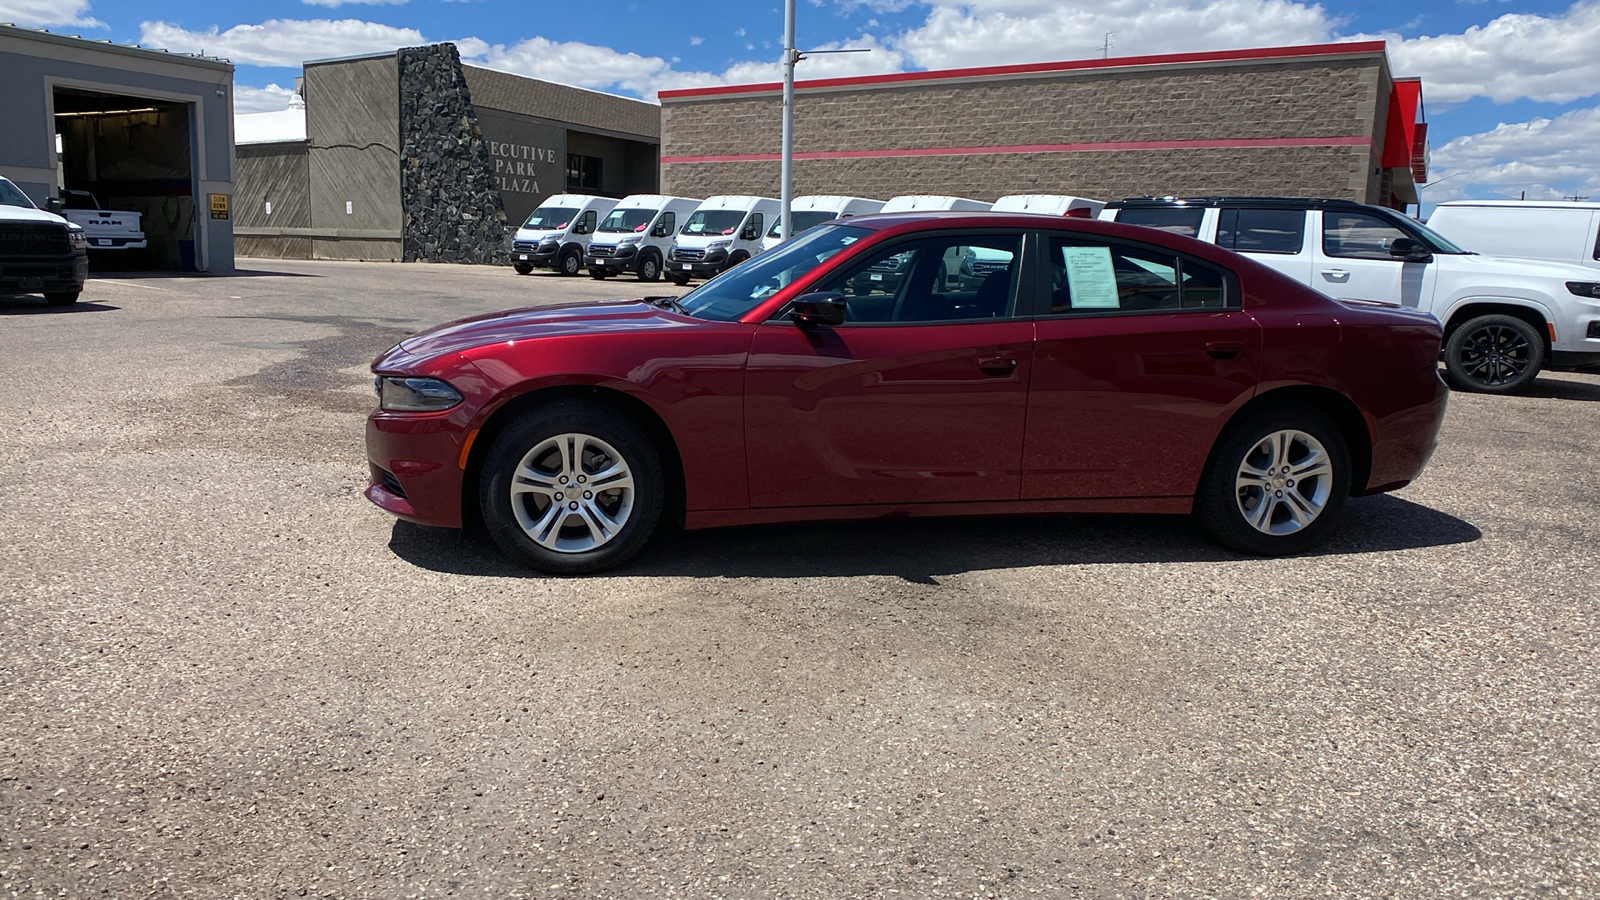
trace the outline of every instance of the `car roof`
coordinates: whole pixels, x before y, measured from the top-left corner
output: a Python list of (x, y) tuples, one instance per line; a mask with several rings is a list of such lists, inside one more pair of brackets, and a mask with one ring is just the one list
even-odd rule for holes
[(1350, 209), (1371, 210), (1374, 206), (1346, 199), (1330, 198), (1260, 197), (1213, 196), (1191, 197), (1135, 197), (1107, 203), (1107, 208), (1125, 208), (1210, 207), (1225, 206), (1243, 208), (1293, 209)]

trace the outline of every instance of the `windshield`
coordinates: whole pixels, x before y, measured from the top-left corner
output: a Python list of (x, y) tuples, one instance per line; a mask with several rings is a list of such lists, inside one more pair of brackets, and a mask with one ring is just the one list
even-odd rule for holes
[(680, 299), (686, 314), (715, 321), (734, 321), (786, 286), (798, 280), (841, 251), (870, 234), (869, 230), (846, 226), (829, 226), (810, 230), (806, 234), (730, 269)]
[(522, 227), (527, 229), (544, 230), (556, 230), (565, 229), (579, 211), (575, 208), (555, 207), (541, 207), (531, 214)]
[(681, 232), (685, 235), (730, 235), (734, 233), (745, 216), (744, 211), (734, 210), (697, 210), (687, 221)]
[(7, 180), (0, 178), (0, 205), (19, 207), (27, 209), (37, 209), (31, 201), (20, 189)]
[(599, 232), (618, 233), (642, 232), (647, 229), (657, 212), (655, 209), (631, 208), (613, 210), (605, 219), (599, 227)]
[(1472, 251), (1465, 250), (1438, 233), (1430, 229), (1420, 222), (1407, 216), (1402, 216), (1408, 228), (1419, 233), (1425, 243), (1431, 244), (1434, 251), (1449, 254), (1473, 255)]
[[(792, 211), (791, 216), (791, 237), (796, 236), (816, 226), (839, 217), (838, 213), (830, 211)], [(781, 218), (775, 222), (772, 228), (768, 233), (768, 237), (781, 237)]]

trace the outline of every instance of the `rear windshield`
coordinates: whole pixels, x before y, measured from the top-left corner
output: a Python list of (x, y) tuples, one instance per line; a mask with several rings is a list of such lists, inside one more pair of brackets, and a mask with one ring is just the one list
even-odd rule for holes
[(1161, 207), (1159, 208), (1124, 208), (1117, 211), (1116, 222), (1153, 228), (1191, 237), (1198, 237), (1205, 209), (1194, 207)]
[(712, 235), (719, 234), (732, 235), (743, 220), (746, 213), (739, 210), (697, 210), (688, 220), (682, 230), (683, 235)]
[(553, 207), (541, 207), (533, 212), (522, 226), (529, 229), (550, 230), (565, 229), (579, 211), (575, 208)]
[(646, 229), (655, 216), (656, 210), (639, 208), (614, 209), (599, 226), (599, 232), (618, 233), (642, 232)]

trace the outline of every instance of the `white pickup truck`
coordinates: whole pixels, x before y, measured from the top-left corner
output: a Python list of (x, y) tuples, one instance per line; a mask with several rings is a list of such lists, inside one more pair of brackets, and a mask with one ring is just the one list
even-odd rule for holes
[(133, 250), (147, 248), (146, 237), (142, 230), (142, 217), (140, 212), (105, 209), (93, 193), (87, 191), (65, 189), (60, 192), (63, 208), (59, 214), (83, 229), (90, 250)]

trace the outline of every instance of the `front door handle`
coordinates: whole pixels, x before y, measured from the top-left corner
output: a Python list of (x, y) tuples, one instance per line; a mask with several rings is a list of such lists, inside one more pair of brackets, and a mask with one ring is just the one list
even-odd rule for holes
[(1323, 276), (1329, 280), (1338, 281), (1346, 281), (1349, 277), (1349, 271), (1338, 269), (1327, 269), (1322, 271)]
[(1242, 353), (1244, 348), (1242, 342), (1234, 341), (1215, 341), (1206, 343), (1206, 349), (1209, 356), (1216, 359), (1223, 360), (1236, 358)]
[(991, 357), (979, 359), (978, 364), (981, 372), (987, 376), (996, 377), (1005, 377), (1014, 373), (1018, 366), (1018, 362), (1015, 358), (1007, 357)]

